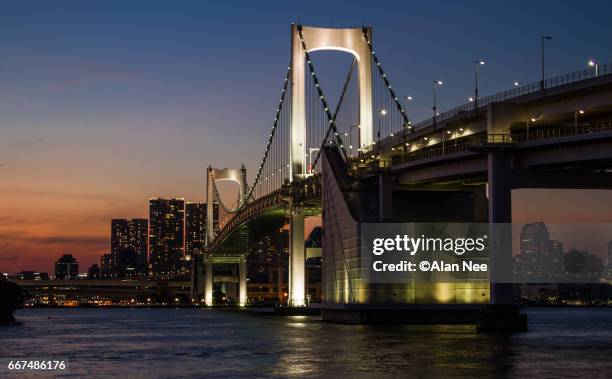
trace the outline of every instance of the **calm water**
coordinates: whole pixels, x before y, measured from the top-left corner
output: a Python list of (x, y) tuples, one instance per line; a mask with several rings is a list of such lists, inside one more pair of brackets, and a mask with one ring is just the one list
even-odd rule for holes
[(7, 364), (5, 357), (69, 360), (69, 376), (88, 377), (131, 377), (156, 378), (220, 376), (225, 377), (246, 376), (251, 377), (322, 376), (349, 377), (413, 376), (430, 377), (485, 376), (540, 377), (545, 376), (612, 377), (612, 309), (533, 309), (529, 311), (530, 332), (507, 336), (479, 334), (471, 326), (384, 326), (342, 325), (319, 322), (317, 318), (264, 316), (235, 311), (186, 309), (29, 309), (18, 312), (20, 326), (0, 327), (0, 355), (3, 365)]

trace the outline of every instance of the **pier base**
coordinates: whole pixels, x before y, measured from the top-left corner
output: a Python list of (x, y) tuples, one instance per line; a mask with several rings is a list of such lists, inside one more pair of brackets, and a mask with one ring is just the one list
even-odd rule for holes
[(477, 324), (477, 328), (479, 331), (502, 332), (506, 332), (527, 331), (527, 315), (520, 313), (519, 308), (515, 305), (490, 305), (483, 308), (480, 312)]
[(317, 306), (321, 308), (322, 321), (355, 324), (473, 324), (477, 323), (482, 306), (474, 305), (377, 305), (360, 305), (356, 304), (334, 305), (312, 304), (313, 307)]

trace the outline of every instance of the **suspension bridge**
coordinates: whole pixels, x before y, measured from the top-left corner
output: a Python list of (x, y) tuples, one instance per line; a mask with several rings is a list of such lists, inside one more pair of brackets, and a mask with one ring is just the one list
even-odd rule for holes
[[(208, 168), (207, 173), (207, 202), (218, 200), (221, 207), (233, 216), (215, 236), (208, 224), (207, 249), (194, 267), (194, 292), (212, 306), (213, 264), (234, 262), (239, 268), (239, 301), (242, 306), (247, 302), (245, 256), (259, 240), (288, 223), (290, 229), (289, 304), (296, 307), (306, 305), (305, 277), (304, 218), (322, 213), (323, 231), (323, 295), (329, 319), (362, 320), (375, 303), (376, 310), (385, 304), (447, 304), (462, 305), (472, 310), (487, 304), (514, 304), (510, 287), (486, 282), (475, 284), (375, 285), (365, 282), (360, 264), (360, 223), (422, 221), (511, 223), (511, 190), (519, 188), (612, 188), (612, 65), (599, 66), (596, 72), (585, 70), (522, 86), (463, 105), (417, 124), (412, 123), (373, 47), (371, 27), (337, 29), (311, 27), (293, 24), (291, 28), (291, 59), (281, 87), (280, 97), (264, 151), (252, 184), (248, 184), (246, 170)], [(333, 110), (318, 76), (311, 53), (320, 50), (333, 50), (351, 54), (353, 59), (347, 70), (341, 93)], [(239, 185), (239, 197), (235, 206), (224, 203), (216, 183), (225, 179)], [(490, 264), (498, 267), (508, 263), (502, 260)]]
[[(216, 262), (244, 264), (244, 254), (261, 238), (282, 226), (289, 217), (291, 250), (289, 276), (289, 304), (296, 306), (306, 305), (304, 266), (304, 217), (321, 214), (321, 186), (320, 177), (321, 157), (326, 146), (337, 148), (345, 161), (374, 144), (373, 133), (374, 128), (373, 109), (395, 109), (378, 127), (378, 136), (393, 129), (395, 123), (411, 129), (411, 124), (372, 46), (371, 39), (372, 28), (331, 29), (308, 27), (294, 24), (291, 28), (292, 37), (291, 58), (281, 89), (280, 98), (270, 133), (253, 184), (248, 186), (245, 168), (238, 170), (221, 170), (210, 167), (207, 174), (207, 201), (218, 199), (220, 206), (233, 217), (215, 237), (209, 225), (207, 260)], [(347, 72), (339, 99), (333, 111), (317, 74), (311, 53), (320, 50), (336, 50), (352, 54), (353, 58)], [(236, 207), (229, 206), (222, 200), (216, 182), (224, 180), (234, 181), (239, 187), (239, 198)], [(212, 303), (212, 282), (205, 283), (205, 303)], [(240, 303), (244, 304), (247, 298), (240, 296)], [(240, 288), (246, 288), (246, 283), (240, 282)], [(211, 280), (212, 275), (203, 275)]]

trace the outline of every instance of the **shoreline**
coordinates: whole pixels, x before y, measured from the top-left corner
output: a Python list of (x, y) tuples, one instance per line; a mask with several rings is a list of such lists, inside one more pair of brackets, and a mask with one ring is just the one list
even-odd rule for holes
[[(92, 305), (63, 306), (57, 305), (42, 305), (40, 306), (27, 306), (20, 308), (20, 310), (27, 309), (73, 309), (77, 308), (82, 309), (102, 309), (117, 308), (126, 309), (130, 308), (139, 309), (144, 308), (167, 309), (177, 309), (181, 308), (190, 309), (216, 309), (237, 310), (270, 309), (274, 309), (274, 307), (267, 307), (255, 306), (251, 307), (227, 306), (211, 306), (213, 307), (197, 305), (106, 305), (102, 306)], [(518, 305), (522, 308), (570, 308), (574, 309), (579, 308), (608, 308), (612, 309), (612, 305), (572, 305), (568, 304), (564, 305), (554, 305), (538, 304), (536, 305)]]

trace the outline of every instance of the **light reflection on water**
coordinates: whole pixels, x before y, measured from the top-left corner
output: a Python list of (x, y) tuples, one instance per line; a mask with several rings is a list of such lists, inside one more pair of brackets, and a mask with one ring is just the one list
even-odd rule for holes
[(217, 310), (178, 309), (29, 309), (17, 313), (22, 325), (0, 328), (0, 358), (69, 359), (70, 376), (159, 377), (248, 376), (341, 376), (366, 377), (385, 375), (414, 375), (430, 377), (467, 376), (548, 376), (552, 375), (605, 376), (612, 372), (612, 309), (535, 309), (529, 311), (530, 332), (511, 335), (477, 334), (473, 326), (421, 326), (409, 325), (387, 326), (345, 325), (319, 322), (317, 318), (300, 316), (286, 317), (262, 316), (248, 313)]

